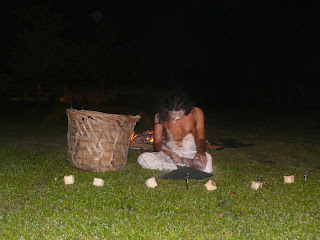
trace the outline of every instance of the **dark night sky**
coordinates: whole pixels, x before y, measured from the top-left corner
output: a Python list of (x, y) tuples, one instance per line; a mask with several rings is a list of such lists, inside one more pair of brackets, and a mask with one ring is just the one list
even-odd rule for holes
[[(170, 83), (176, 85), (187, 82), (186, 88), (209, 91), (207, 81), (211, 82), (218, 89), (227, 89), (230, 85), (238, 87), (244, 86), (253, 88), (257, 85), (292, 84), (296, 83), (313, 86), (319, 86), (318, 82), (320, 61), (319, 59), (320, 43), (316, 37), (319, 30), (319, 19), (315, 1), (239, 1), (234, 0), (224, 1), (149, 1), (145, 3), (138, 1), (70, 1), (55, 0), (47, 1), (52, 11), (64, 11), (69, 18), (69, 30), (64, 36), (71, 39), (80, 39), (89, 32), (88, 18), (94, 11), (99, 10), (106, 19), (112, 14), (117, 21), (117, 29), (109, 29), (117, 33), (115, 44), (129, 44), (149, 54), (147, 65), (156, 84), (163, 83)], [(6, 71), (5, 62), (10, 58), (7, 50), (21, 27), (10, 13), (9, 8), (22, 5), (17, 1), (3, 1), (1, 11), (1, 48), (0, 71)], [(28, 1), (28, 4), (37, 3), (43, 1)]]

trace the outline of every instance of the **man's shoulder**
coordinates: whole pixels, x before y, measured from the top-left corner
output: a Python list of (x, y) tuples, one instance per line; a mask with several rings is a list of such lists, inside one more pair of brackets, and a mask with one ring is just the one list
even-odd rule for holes
[(159, 113), (156, 113), (154, 119), (155, 124), (159, 124)]
[(192, 111), (190, 112), (193, 114), (203, 114), (203, 110), (201, 108), (197, 107), (193, 107)]

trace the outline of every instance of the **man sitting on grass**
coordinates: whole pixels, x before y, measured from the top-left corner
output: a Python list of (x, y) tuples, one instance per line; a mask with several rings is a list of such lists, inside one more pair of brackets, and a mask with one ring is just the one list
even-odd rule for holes
[(186, 98), (184, 94), (175, 93), (171, 93), (163, 101), (159, 112), (155, 115), (153, 136), (154, 140), (153, 147), (156, 152), (145, 152), (138, 157), (138, 162), (142, 167), (147, 169), (172, 170), (185, 166), (197, 169), (208, 173), (212, 173), (212, 158), (210, 154), (205, 152), (206, 140), (205, 136), (204, 115), (203, 110), (192, 105), (190, 101)]

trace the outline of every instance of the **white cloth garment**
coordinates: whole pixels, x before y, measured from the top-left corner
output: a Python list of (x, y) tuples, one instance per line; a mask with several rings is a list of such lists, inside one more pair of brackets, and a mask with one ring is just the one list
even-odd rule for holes
[[(138, 158), (138, 162), (143, 168), (147, 169), (168, 170), (173, 170), (177, 169), (177, 168), (176, 164), (172, 161), (170, 157), (165, 154), (165, 153), (161, 151), (159, 152), (145, 152), (141, 154)], [(192, 160), (197, 152), (196, 151), (192, 151), (188, 150), (190, 151), (183, 151), (185, 152), (179, 151), (175, 151), (180, 157), (187, 158), (192, 158)], [(207, 164), (203, 171), (208, 173), (212, 173), (212, 156), (208, 153), (206, 151), (207, 160)]]

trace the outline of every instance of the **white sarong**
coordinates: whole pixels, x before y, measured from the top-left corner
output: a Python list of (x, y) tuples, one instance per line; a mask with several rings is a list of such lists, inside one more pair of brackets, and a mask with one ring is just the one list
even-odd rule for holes
[[(176, 165), (169, 156), (164, 153), (165, 152), (159, 151), (161, 152), (145, 152), (141, 154), (138, 158), (138, 162), (143, 168), (147, 169), (168, 170), (173, 170), (178, 169)], [(189, 158), (193, 159), (195, 155), (198, 152), (189, 150), (190, 151), (179, 151), (173, 151), (176, 153), (181, 157), (184, 158)], [(213, 169), (212, 168), (212, 156), (208, 153), (206, 152), (207, 159), (207, 163), (203, 171), (208, 173), (212, 173)], [(179, 165), (183, 166), (183, 163)]]

